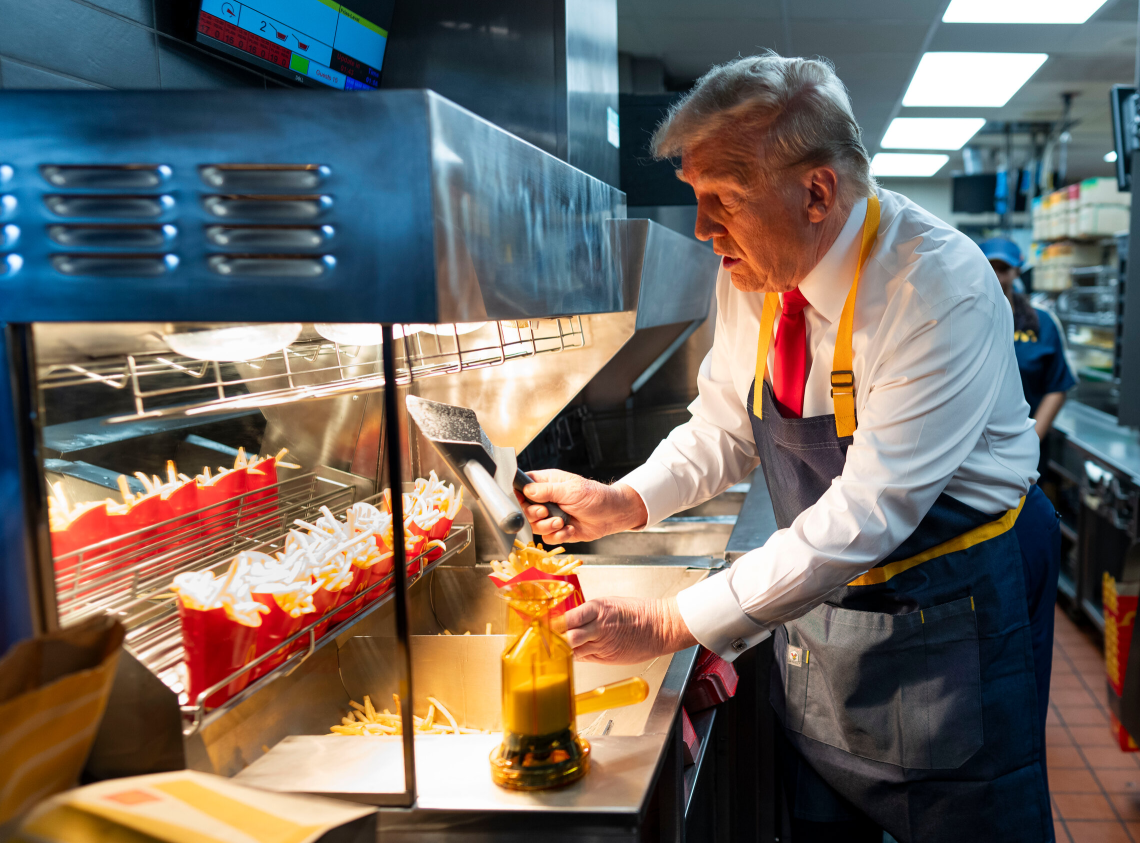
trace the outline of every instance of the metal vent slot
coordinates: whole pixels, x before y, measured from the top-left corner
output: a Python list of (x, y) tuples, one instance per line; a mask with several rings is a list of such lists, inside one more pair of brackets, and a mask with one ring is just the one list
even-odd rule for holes
[(215, 225), (206, 227), (206, 238), (213, 245), (221, 247), (300, 249), (314, 248), (324, 245), (332, 238), (334, 231), (333, 226), (293, 227), (249, 226), (244, 227)]
[(203, 204), (207, 212), (218, 218), (243, 218), (253, 220), (266, 220), (295, 221), (315, 219), (332, 206), (332, 198), (328, 196), (229, 196), (213, 195), (203, 198)]
[(138, 255), (116, 254), (110, 255), (88, 254), (56, 254), (51, 256), (51, 263), (56, 270), (63, 274), (73, 276), (118, 277), (150, 277), (162, 275), (176, 267), (179, 261), (175, 255)]
[(40, 169), (42, 177), (50, 184), (56, 187), (75, 189), (104, 189), (131, 190), (153, 188), (168, 180), (173, 171), (166, 165), (140, 164), (132, 165), (43, 165)]
[(213, 255), (208, 258), (208, 267), (215, 273), (228, 276), (317, 278), (331, 270), (335, 264), (335, 259), (330, 256), (278, 255)]
[(213, 188), (234, 191), (292, 190), (314, 190), (329, 176), (329, 167), (321, 165), (278, 165), (232, 164), (228, 165), (209, 165), (199, 168), (200, 176), (203, 182)]
[(60, 217), (123, 218), (158, 217), (174, 206), (174, 200), (170, 195), (142, 196), (65, 195), (54, 194), (43, 197), (45, 204), (52, 213)]
[(97, 225), (52, 225), (48, 227), (49, 236), (57, 244), (71, 248), (97, 247), (108, 248), (131, 249), (166, 248), (173, 242), (177, 235), (177, 228), (172, 225)]
[(18, 240), (20, 235), (20, 231), (19, 227), (13, 224), (0, 226), (0, 249), (8, 249), (14, 247)]

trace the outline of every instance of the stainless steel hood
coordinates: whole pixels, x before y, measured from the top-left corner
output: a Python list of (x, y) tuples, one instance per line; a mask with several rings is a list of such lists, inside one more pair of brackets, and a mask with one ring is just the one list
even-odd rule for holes
[(625, 216), (624, 194), (429, 91), (340, 92), (227, 90), (223, 91), (0, 92), (0, 219), (11, 242), (0, 262), (0, 289), (7, 321), (325, 321), (430, 323), (532, 318), (623, 310), (620, 263), (608, 225)]
[(637, 330), (704, 319), (710, 310), (719, 260), (713, 252), (696, 241), (647, 220), (626, 220), (612, 222), (612, 236), (622, 259), (623, 310), (609, 314), (591, 314), (581, 317), (586, 340), (583, 349), (511, 361), (507, 366), (479, 369), (450, 377), (425, 380), (412, 385), (416, 394), (435, 400), (474, 408), (488, 436), (498, 445), (522, 450), (622, 347), (632, 340)]

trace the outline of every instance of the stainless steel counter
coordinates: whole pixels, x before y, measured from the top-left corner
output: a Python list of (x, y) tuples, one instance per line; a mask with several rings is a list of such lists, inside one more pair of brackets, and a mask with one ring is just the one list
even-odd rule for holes
[[(426, 693), (439, 694), (470, 727), (496, 729), (489, 735), (416, 736), (415, 743), (417, 801), (413, 810), (384, 809), (380, 824), (384, 841), (428, 839), (468, 843), (520, 839), (540, 828), (544, 840), (638, 840), (647, 818), (669, 825), (659, 811), (683, 822), (686, 786), (681, 770), (678, 715), (699, 648), (695, 647), (641, 665), (625, 666), (578, 664), (574, 673), (578, 691), (630, 675), (642, 675), (650, 685), (650, 699), (638, 706), (580, 717), (578, 727), (592, 744), (591, 773), (579, 782), (554, 790), (523, 793), (503, 790), (492, 783), (488, 755), (502, 738), (498, 728), (498, 655), (505, 639), (499, 635), (437, 635), (440, 629), (503, 628), (505, 607), (487, 578), (487, 566), (440, 567), (427, 591), (412, 600), (413, 659), (417, 708)], [(238, 782), (272, 790), (313, 793), (375, 803), (377, 795), (401, 788), (401, 743), (396, 739), (304, 734), (287, 738), (235, 776)], [(709, 559), (684, 557), (630, 560), (592, 557), (578, 572), (586, 596), (669, 596), (708, 575)], [(383, 659), (372, 658), (367, 637), (343, 642), (339, 674), (347, 697), (369, 690), (379, 698), (386, 698), (379, 688)]]
[(1135, 429), (1121, 426), (1115, 417), (1077, 401), (1067, 401), (1054, 421), (1054, 429), (1065, 436), (1071, 444), (1096, 459), (1130, 476), (1134, 483), (1140, 485), (1140, 434)]

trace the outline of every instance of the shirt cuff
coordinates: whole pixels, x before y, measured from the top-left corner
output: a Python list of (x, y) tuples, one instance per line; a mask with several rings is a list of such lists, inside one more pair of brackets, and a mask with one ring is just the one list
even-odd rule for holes
[(633, 488), (641, 498), (647, 510), (648, 518), (645, 527), (653, 526), (682, 508), (682, 503), (675, 478), (670, 470), (651, 460), (628, 474), (619, 481)]
[(762, 642), (771, 635), (770, 630), (759, 624), (743, 612), (724, 572), (712, 576), (680, 592), (677, 597), (679, 611), (689, 630), (700, 644), (730, 662), (746, 650)]

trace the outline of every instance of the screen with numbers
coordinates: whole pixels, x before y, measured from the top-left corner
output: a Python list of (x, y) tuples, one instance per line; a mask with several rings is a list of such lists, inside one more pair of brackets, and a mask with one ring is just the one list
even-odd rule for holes
[(307, 84), (328, 86), (344, 90), (366, 90), (378, 88), (394, 0), (354, 0), (352, 7), (328, 0), (254, 0), (253, 4), (236, 0), (202, 0), (197, 25), (198, 41), (268, 70)]

